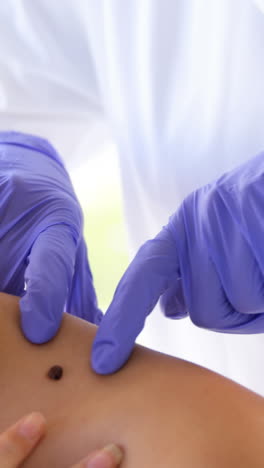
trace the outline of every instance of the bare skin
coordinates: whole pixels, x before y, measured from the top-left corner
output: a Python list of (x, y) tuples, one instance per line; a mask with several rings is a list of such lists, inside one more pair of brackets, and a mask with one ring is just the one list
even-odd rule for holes
[[(41, 413), (33, 412), (20, 420), (4, 431), (0, 436), (0, 464), (1, 468), (18, 468), (29, 456), (37, 446), (45, 435), (46, 431), (46, 423), (45, 419)], [(70, 468), (115, 468), (119, 467), (123, 456), (122, 451), (116, 445), (110, 444), (100, 450), (92, 452), (90, 455)]]
[[(72, 316), (65, 314), (61, 328), (56, 338), (44, 345), (34, 345), (27, 342), (20, 329), (18, 299), (4, 294), (0, 294), (0, 395), (0, 433), (27, 412), (40, 411), (47, 419), (47, 436), (34, 452), (22, 466), (28, 468), (55, 466), (59, 468), (67, 468), (90, 452), (104, 446), (112, 440), (124, 449), (125, 457), (122, 468), (156, 468), (163, 466), (168, 468), (261, 468), (264, 464), (264, 399), (250, 391), (221, 376), (191, 363), (149, 350), (141, 346), (136, 346), (132, 356), (126, 366), (117, 373), (110, 376), (98, 376), (91, 370), (89, 361), (90, 351), (96, 327)], [(61, 365), (64, 371), (61, 380), (50, 380), (46, 375), (52, 365)]]

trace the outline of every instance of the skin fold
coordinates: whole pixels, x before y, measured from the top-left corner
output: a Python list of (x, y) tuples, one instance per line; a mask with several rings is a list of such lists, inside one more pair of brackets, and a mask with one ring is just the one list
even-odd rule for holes
[[(0, 415), (0, 432), (31, 411), (41, 411), (48, 420), (47, 436), (33, 454), (22, 464), (23, 468), (43, 468), (48, 466), (66, 468), (92, 451), (112, 442), (119, 444), (125, 451), (124, 468), (177, 468), (260, 468), (264, 466), (264, 399), (234, 382), (194, 364), (136, 345), (132, 355), (125, 367), (115, 374), (108, 376), (101, 376), (94, 373), (90, 366), (90, 351), (97, 327), (65, 313), (58, 336), (44, 345), (33, 345), (24, 338), (21, 331), (18, 298), (0, 292)], [(59, 380), (52, 380), (46, 375), (54, 364), (63, 367), (63, 377)]]

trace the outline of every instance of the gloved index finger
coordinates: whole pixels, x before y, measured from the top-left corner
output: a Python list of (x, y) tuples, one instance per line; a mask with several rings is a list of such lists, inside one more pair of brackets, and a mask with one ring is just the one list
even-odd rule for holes
[(119, 283), (112, 301), (99, 326), (92, 348), (92, 367), (98, 374), (108, 374), (116, 371), (125, 363), (132, 351), (136, 339), (144, 326), (146, 318), (153, 309), (162, 293), (175, 281), (178, 275), (178, 262), (176, 246), (171, 234), (166, 227), (152, 240), (146, 242), (140, 249)]
[(72, 235), (70, 227), (61, 223), (49, 227), (38, 236), (32, 247), (29, 258), (29, 262), (25, 274), (27, 289), (25, 294), (20, 301), (21, 318), (22, 328), (26, 337), (32, 342), (38, 344), (43, 343), (51, 339), (58, 331), (61, 321), (68, 293), (70, 289), (74, 270), (76, 251), (76, 243)]

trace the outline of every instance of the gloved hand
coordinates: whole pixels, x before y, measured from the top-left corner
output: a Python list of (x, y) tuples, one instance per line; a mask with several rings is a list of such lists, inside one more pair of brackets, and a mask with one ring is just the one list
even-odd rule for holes
[(216, 331), (228, 333), (264, 333), (264, 327), (264, 202), (264, 152), (230, 173), (223, 175), (220, 179), (197, 190), (186, 198), (176, 213), (172, 215), (167, 226), (152, 240), (147, 241), (140, 249), (119, 283), (112, 302), (99, 327), (92, 349), (92, 367), (98, 373), (107, 374), (118, 370), (128, 358), (132, 350), (136, 338), (144, 326), (147, 315), (151, 312), (161, 295), (161, 304), (166, 316), (175, 319), (189, 316), (195, 325)]
[(82, 230), (83, 226), (82, 212), (66, 170), (56, 151), (47, 141), (37, 137), (14, 132), (0, 132), (0, 256), (1, 260), (0, 277), (0, 291), (20, 296), (21, 322), (25, 336), (34, 343), (42, 343), (51, 339), (56, 333), (60, 325), (64, 308), (72, 314), (98, 324), (103, 314), (98, 308)]

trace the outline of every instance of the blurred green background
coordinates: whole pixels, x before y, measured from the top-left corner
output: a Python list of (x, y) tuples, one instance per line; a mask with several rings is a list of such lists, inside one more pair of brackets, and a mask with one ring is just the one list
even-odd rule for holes
[(88, 254), (94, 280), (99, 306), (104, 312), (111, 301), (116, 287), (123, 273), (128, 265), (129, 259), (126, 231), (123, 212), (121, 186), (117, 155), (113, 147), (109, 147), (84, 165), (80, 167), (71, 174), (74, 187), (84, 212), (84, 233), (88, 248)]

